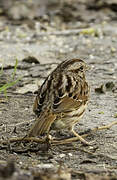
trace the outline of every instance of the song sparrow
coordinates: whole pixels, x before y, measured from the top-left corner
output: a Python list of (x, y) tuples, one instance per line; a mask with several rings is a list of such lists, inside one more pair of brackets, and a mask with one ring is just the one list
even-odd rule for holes
[(40, 135), (42, 135), (46, 133), (49, 133), (50, 127), (55, 130), (59, 129), (68, 129), (68, 130), (73, 132), (73, 134), (79, 138), (79, 140), (86, 144), (90, 144), (74, 131), (74, 125), (80, 120), (84, 113), (87, 106), (87, 104), (89, 97), (89, 87), (87, 82), (86, 81), (85, 76), (85, 72), (87, 68), (87, 67), (84, 61), (80, 59), (70, 59), (72, 60), (68, 60), (64, 61), (58, 65), (56, 69), (48, 76), (38, 91), (38, 94), (35, 100), (33, 109), (37, 116), (37, 118), (34, 124), (30, 130), (29, 131), (27, 135), (29, 137)]

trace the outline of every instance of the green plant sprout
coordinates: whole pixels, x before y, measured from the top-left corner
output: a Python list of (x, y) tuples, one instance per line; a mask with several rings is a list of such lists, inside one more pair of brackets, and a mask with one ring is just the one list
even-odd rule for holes
[[(4, 93), (7, 98), (7, 89), (15, 85), (21, 78), (19, 78), (15, 80), (14, 80), (17, 69), (18, 61), (16, 58), (16, 60), (13, 73), (12, 74), (12, 80), (14, 81), (8, 82), (2, 86), (0, 88), (0, 93), (3, 92), (4, 92)], [(3, 69), (4, 71), (3, 65), (0, 71), (0, 77), (3, 73)]]

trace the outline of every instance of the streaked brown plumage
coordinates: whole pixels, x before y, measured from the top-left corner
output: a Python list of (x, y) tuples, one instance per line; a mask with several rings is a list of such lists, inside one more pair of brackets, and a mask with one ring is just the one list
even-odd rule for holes
[(70, 59), (72, 60), (67, 60), (58, 65), (56, 69), (48, 76), (42, 85), (38, 92), (38, 94), (35, 100), (33, 109), (37, 116), (36, 120), (34, 124), (30, 130), (27, 135), (29, 137), (40, 135), (42, 135), (49, 132), (51, 126), (51, 129), (67, 129), (73, 132), (74, 135), (78, 137), (83, 143), (88, 144), (90, 144), (86, 141), (73, 130), (74, 126), (81, 118), (85, 111), (89, 97), (89, 87), (87, 82), (86, 81), (85, 76), (85, 72), (87, 68), (87, 67), (84, 61), (79, 59)]

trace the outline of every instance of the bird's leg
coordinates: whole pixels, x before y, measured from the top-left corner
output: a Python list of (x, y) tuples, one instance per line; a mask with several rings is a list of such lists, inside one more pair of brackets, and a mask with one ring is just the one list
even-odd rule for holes
[(92, 145), (92, 143), (87, 142), (84, 138), (74, 131), (73, 127), (70, 127), (68, 130), (72, 132), (76, 137), (74, 137), (62, 140), (63, 141), (66, 143), (71, 143), (72, 141), (76, 141), (76, 138), (82, 142), (83, 144), (88, 145)]
[(78, 137), (81, 142), (86, 145), (92, 145), (88, 142), (77, 133), (73, 130), (73, 129), (72, 127), (71, 132), (77, 137)]

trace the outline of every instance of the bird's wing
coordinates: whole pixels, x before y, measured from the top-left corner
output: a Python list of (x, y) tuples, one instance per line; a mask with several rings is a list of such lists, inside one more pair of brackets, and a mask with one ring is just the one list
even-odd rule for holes
[(40, 114), (43, 109), (43, 107), (45, 107), (48, 103), (50, 94), (50, 90), (52, 82), (52, 76), (48, 76), (38, 91), (38, 94), (35, 99), (33, 107), (33, 110), (38, 117), (39, 117)]
[[(72, 83), (72, 86), (69, 81), (69, 83), (67, 82), (66, 86), (62, 87), (61, 88), (57, 90), (57, 92), (54, 97), (52, 107), (54, 113), (68, 112), (74, 110), (79, 107), (83, 104), (86, 105), (84, 104), (88, 101), (89, 93), (89, 88), (87, 82), (83, 82), (85, 83), (79, 81), (78, 83), (77, 80), (74, 84), (74, 88)], [(72, 87), (69, 87), (70, 86)]]

